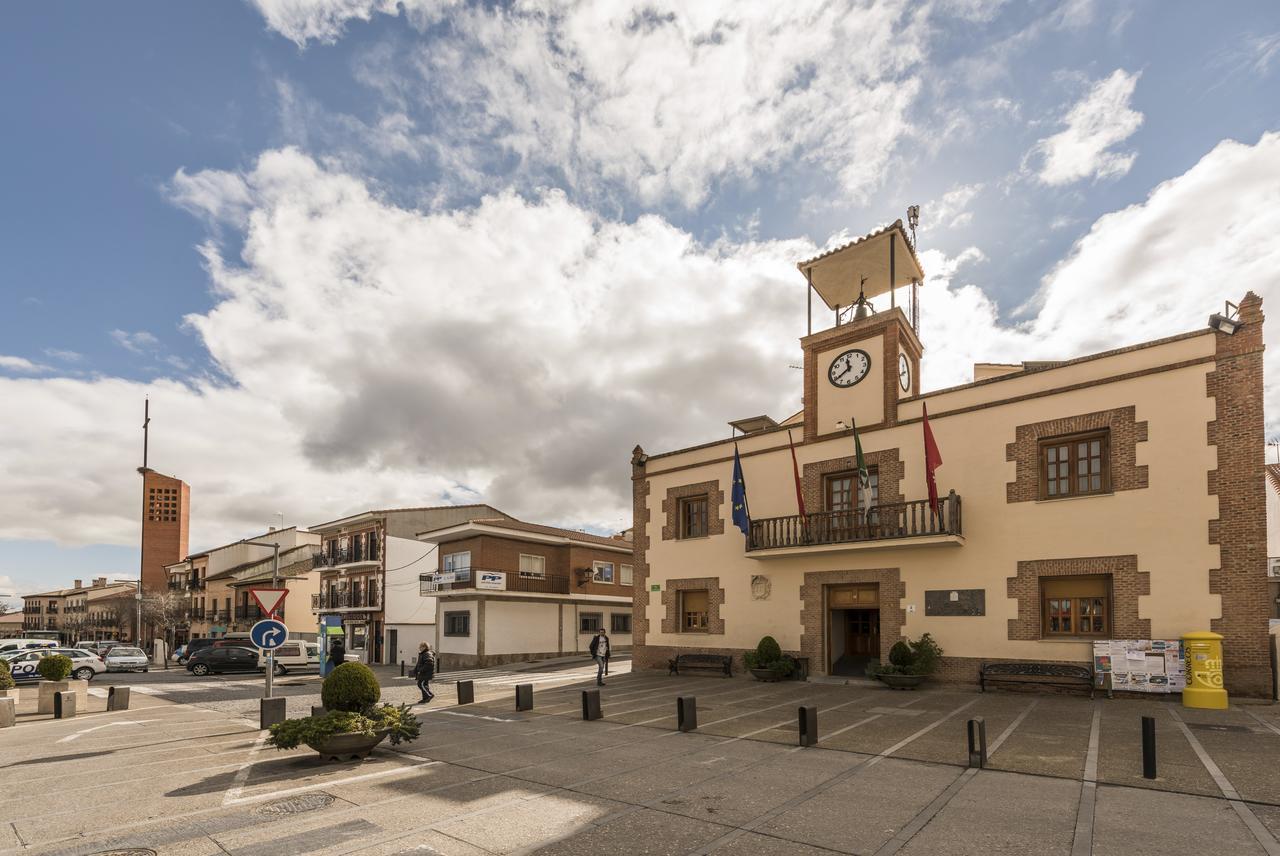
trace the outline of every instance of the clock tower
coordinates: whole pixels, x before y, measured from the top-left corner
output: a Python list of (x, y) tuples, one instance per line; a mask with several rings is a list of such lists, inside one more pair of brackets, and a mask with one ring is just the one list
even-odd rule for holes
[[(810, 440), (844, 432), (852, 417), (861, 432), (896, 424), (898, 401), (919, 394), (919, 366), (923, 348), (918, 337), (918, 287), (924, 276), (912, 243), (900, 221), (798, 265), (809, 285), (810, 333), (800, 340), (804, 353), (804, 438)], [(813, 333), (812, 298), (815, 291), (833, 314), (836, 326)], [(899, 289), (908, 303), (909, 313), (898, 305)]]

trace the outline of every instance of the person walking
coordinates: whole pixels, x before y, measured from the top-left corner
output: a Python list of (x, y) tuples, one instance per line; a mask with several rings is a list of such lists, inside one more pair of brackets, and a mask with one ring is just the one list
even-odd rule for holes
[(330, 644), (329, 651), (329, 669), (330, 671), (345, 662), (346, 651), (343, 637), (337, 635)]
[(417, 685), (422, 695), (421, 703), (426, 704), (434, 698), (434, 694), (430, 687), (430, 681), (434, 678), (435, 670), (435, 658), (429, 644), (425, 641), (420, 643), (419, 650), (413, 672)]
[(607, 663), (610, 649), (609, 640), (603, 628), (601, 628), (593, 639), (590, 646), (590, 654), (597, 664), (597, 686), (604, 686), (603, 677), (606, 673)]

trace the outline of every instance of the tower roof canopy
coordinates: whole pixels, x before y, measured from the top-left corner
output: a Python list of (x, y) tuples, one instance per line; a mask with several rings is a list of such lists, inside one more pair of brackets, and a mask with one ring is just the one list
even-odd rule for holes
[[(861, 289), (869, 299), (916, 281), (923, 281), (925, 275), (900, 219), (890, 225), (797, 264), (798, 270), (810, 277), (814, 288), (831, 309), (848, 306), (856, 302)], [(893, 277), (890, 281), (890, 264), (891, 244), (893, 244)]]

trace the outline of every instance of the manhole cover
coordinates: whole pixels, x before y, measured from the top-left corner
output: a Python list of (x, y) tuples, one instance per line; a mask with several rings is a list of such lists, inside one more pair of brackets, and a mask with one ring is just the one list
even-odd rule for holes
[(98, 852), (90, 855), (93, 856), (157, 856), (157, 852), (151, 849), (139, 848), (128, 848), (126, 849), (118, 849)]
[(335, 801), (335, 797), (329, 794), (321, 792), (303, 794), (285, 798), (266, 803), (253, 810), (253, 814), (264, 816), (274, 816), (298, 814), (327, 807)]
[(1215, 724), (1207, 723), (1190, 723), (1190, 727), (1194, 729), (1206, 731), (1223, 732), (1249, 733), (1253, 730), (1250, 727), (1241, 725)]

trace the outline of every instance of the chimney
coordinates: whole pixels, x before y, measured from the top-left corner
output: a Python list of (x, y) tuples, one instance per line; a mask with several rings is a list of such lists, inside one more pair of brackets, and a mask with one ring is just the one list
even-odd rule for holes
[(94, 587), (105, 587), (107, 584), (107, 577), (98, 577), (94, 582)]
[(269, 526), (268, 532), (271, 533), (277, 531), (277, 530), (275, 526)]
[(73, 588), (78, 589), (83, 588), (82, 581), (78, 579), (74, 581)]

